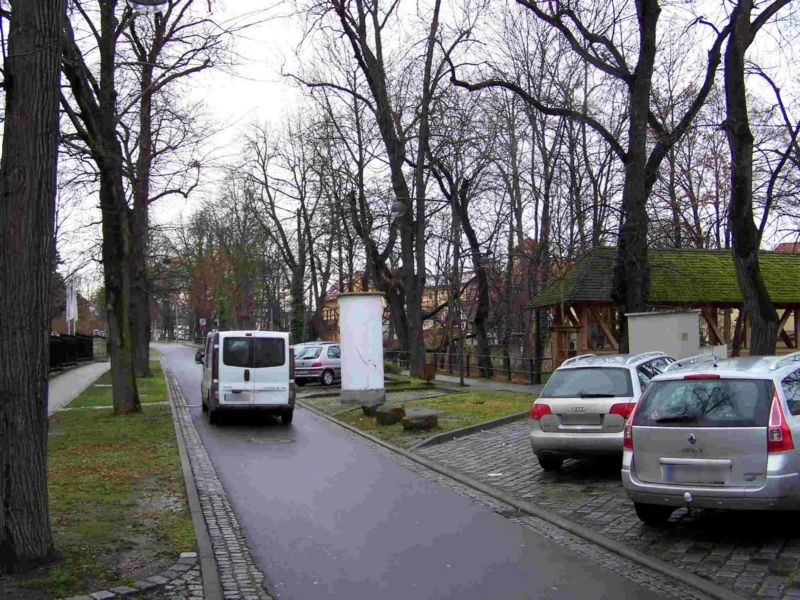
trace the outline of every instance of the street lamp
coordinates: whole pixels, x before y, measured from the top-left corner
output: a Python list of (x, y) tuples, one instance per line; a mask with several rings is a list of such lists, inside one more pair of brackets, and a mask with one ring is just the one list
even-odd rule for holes
[(392, 204), (390, 210), (391, 219), (393, 220), (401, 218), (405, 213), (407, 208), (406, 204), (399, 200), (395, 200)]
[(149, 14), (162, 13), (167, 8), (168, 0), (127, 0), (129, 6), (137, 13), (141, 14), (145, 13)]

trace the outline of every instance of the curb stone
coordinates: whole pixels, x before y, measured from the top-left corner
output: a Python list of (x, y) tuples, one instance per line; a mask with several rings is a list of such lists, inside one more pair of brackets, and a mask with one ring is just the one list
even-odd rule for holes
[[(225, 599), (276, 600), (268, 591), (266, 577), (256, 566), (235, 514), (194, 424), (184, 397), (171, 369), (163, 365), (175, 421), (180, 427), (204, 519), (213, 553), (205, 563), (216, 569), (222, 589), (222, 595)], [(204, 598), (211, 598), (207, 589)]]
[(525, 522), (525, 515), (544, 522), (549, 529), (557, 529), (552, 535), (544, 534), (555, 539), (566, 537), (564, 533), (568, 534), (656, 573), (715, 600), (744, 600), (743, 597), (710, 581), (682, 570), (658, 559), (644, 555), (566, 518), (549, 512), (529, 502), (521, 501), (504, 492), (417, 454), (401, 448), (356, 428), (309, 406), (301, 404), (306, 410), (343, 428), (348, 431), (414, 463), (457, 482), (485, 496), (514, 508), (522, 514), (512, 520)]
[[(197, 554), (193, 552), (183, 552), (177, 562), (159, 575), (154, 575), (142, 581), (137, 581), (131, 586), (117, 586), (112, 588), (69, 597), (63, 600), (104, 600), (123, 597), (131, 597), (158, 589), (166, 587), (180, 580), (181, 584), (188, 583), (182, 579), (184, 572), (179, 573), (173, 570), (178, 566), (192, 570), (198, 569), (198, 564)], [(199, 572), (192, 574), (199, 576)]]
[(480, 431), (494, 428), (528, 417), (530, 411), (526, 411), (509, 415), (481, 423), (464, 427), (434, 435), (411, 446), (409, 450), (414, 451), (420, 448), (436, 445)]

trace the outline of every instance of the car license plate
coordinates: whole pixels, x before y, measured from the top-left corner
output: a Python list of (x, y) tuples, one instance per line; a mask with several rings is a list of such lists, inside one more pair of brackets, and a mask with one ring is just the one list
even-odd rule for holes
[(662, 467), (662, 477), (665, 482), (678, 483), (689, 483), (715, 485), (724, 485), (728, 483), (730, 479), (730, 467), (699, 465), (671, 464), (664, 464)]

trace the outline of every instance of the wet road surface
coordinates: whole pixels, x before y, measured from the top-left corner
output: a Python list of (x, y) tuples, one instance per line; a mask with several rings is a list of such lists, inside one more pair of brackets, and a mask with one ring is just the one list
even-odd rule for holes
[(255, 561), (270, 583), (270, 590), (281, 599), (345, 598), (349, 600), (365, 599), (580, 598), (654, 598), (654, 593), (526, 528), (516, 524), (461, 495), (415, 473), (342, 431), (338, 427), (298, 407), (292, 425), (284, 428), (277, 419), (237, 415), (223, 420), (222, 426), (209, 426), (200, 407), (200, 367), (193, 362), (195, 350), (182, 345), (154, 344), (176, 376), (198, 430), (241, 525)]

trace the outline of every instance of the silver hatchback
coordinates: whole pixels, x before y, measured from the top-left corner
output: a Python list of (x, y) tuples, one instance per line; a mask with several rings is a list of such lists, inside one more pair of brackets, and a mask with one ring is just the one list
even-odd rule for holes
[(295, 357), (295, 384), (302, 386), (309, 382), (315, 381), (327, 386), (332, 385), (336, 379), (341, 378), (341, 352), (339, 344), (328, 342), (306, 343)]
[(649, 524), (665, 523), (675, 509), (681, 506), (749, 510), (778, 509), (800, 510), (800, 458), (793, 440), (800, 435), (800, 352), (784, 357), (758, 357), (717, 360), (711, 357), (680, 362), (653, 381), (626, 425), (622, 474), (622, 481), (640, 519)]
[(597, 356), (592, 354), (576, 356), (565, 361), (551, 376), (531, 410), (530, 444), (543, 470), (557, 470), (565, 458), (610, 455), (620, 456), (622, 452), (622, 435), (625, 422), (649, 381), (673, 362), (672, 358), (661, 352), (649, 352), (634, 355), (626, 354)]

